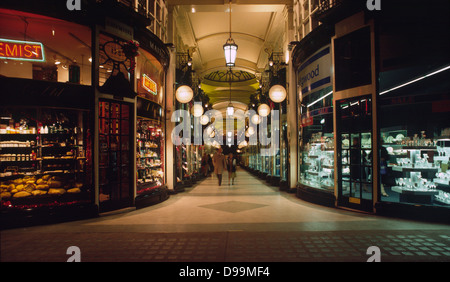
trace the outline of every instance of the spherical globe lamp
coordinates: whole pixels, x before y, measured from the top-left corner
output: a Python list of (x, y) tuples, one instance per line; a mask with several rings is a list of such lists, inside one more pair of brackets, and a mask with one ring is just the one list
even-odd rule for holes
[(270, 111), (270, 107), (266, 104), (262, 104), (258, 107), (257, 111), (258, 109), (258, 114), (263, 117), (265, 117), (269, 115)]
[(259, 124), (261, 121), (260, 116), (258, 114), (254, 114), (251, 118), (251, 122), (254, 124)]
[(202, 125), (206, 125), (209, 121), (209, 117), (206, 115), (202, 115), (200, 118), (200, 122)]
[(280, 103), (283, 102), (286, 97), (286, 89), (281, 85), (275, 85), (271, 87), (269, 91), (269, 96), (272, 101), (276, 103)]
[(185, 85), (181, 85), (176, 91), (176, 99), (181, 103), (188, 103), (193, 97), (193, 91), (190, 86)]
[(195, 103), (193, 107), (192, 106), (192, 110), (194, 117), (200, 117), (202, 116), (204, 111), (203, 108), (202, 104), (200, 103)]

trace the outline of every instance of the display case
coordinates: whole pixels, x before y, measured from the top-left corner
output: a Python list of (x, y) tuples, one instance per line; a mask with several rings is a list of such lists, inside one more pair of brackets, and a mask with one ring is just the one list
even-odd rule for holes
[(323, 134), (321, 132), (312, 134), (310, 141), (307, 145), (302, 148), (305, 150), (301, 151), (302, 158), (301, 167), (300, 183), (311, 187), (324, 189), (333, 191), (334, 187), (334, 137), (330, 134), (321, 135)]
[(80, 203), (91, 203), (92, 182), (91, 139), (88, 129), (88, 111), (63, 109), (35, 108), (29, 108), (1, 108), (2, 116), (0, 123), (0, 161), (1, 208), (11, 208), (26, 209), (47, 206), (65, 206)]
[(162, 128), (160, 122), (141, 118), (137, 118), (137, 131), (136, 135), (137, 139), (136, 151), (137, 187), (137, 195), (150, 191), (153, 189), (160, 187), (164, 184), (164, 141)]
[(450, 172), (448, 169), (448, 164), (450, 153), (450, 138), (443, 137), (427, 138), (424, 131), (419, 134), (408, 136), (406, 131), (388, 131), (382, 133), (384, 144), (382, 145), (389, 155), (388, 165), (389, 171), (386, 183), (389, 198), (385, 200), (396, 202), (417, 203), (435, 205), (450, 205)]

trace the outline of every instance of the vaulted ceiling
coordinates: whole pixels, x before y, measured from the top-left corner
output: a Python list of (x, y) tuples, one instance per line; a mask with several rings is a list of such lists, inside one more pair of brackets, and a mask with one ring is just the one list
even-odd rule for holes
[[(209, 96), (214, 108), (222, 110), (227, 106), (230, 99), (230, 84), (226, 81), (218, 81), (210, 78), (217, 78), (218, 74), (225, 74), (227, 70), (224, 54), (223, 47), (230, 35), (230, 7), (229, 0), (167, 0), (168, 4), (176, 7), (175, 17), (177, 33), (184, 45), (179, 49), (189, 50), (193, 60), (193, 69), (201, 80), (201, 86), (204, 92)], [(285, 35), (285, 6), (293, 1), (285, 0), (233, 0), (231, 4), (231, 35), (238, 47), (236, 63), (233, 69), (233, 74), (240, 74), (249, 79), (240, 79), (231, 83), (231, 100), (245, 108), (249, 101), (249, 96), (258, 90), (260, 75), (267, 66), (269, 57), (272, 52), (281, 52)], [(246, 71), (250, 76), (242, 75)]]

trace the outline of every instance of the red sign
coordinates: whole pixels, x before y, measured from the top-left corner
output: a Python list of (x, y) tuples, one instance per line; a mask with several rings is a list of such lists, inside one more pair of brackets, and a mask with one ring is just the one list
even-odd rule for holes
[(309, 116), (310, 117), (303, 116), (301, 120), (301, 125), (302, 127), (306, 127), (314, 124), (313, 121), (313, 117)]
[(38, 42), (33, 42), (3, 39), (0, 38), (0, 59), (7, 59), (29, 61), (34, 61), (43, 62), (45, 61), (44, 48), (42, 43)]
[(144, 74), (143, 73), (142, 80), (142, 84), (143, 88), (155, 95), (157, 95), (157, 86), (156, 82), (154, 82), (151, 78)]

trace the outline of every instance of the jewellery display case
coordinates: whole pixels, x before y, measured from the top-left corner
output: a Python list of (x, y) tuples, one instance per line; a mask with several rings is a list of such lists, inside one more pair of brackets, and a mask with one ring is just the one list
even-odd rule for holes
[(304, 148), (302, 152), (302, 165), (300, 179), (300, 183), (316, 188), (320, 188), (332, 191), (334, 188), (334, 140), (332, 134), (326, 134), (322, 136), (321, 132), (312, 134), (310, 141)]
[(161, 127), (160, 122), (147, 119), (137, 118), (137, 131), (136, 135), (137, 139), (136, 151), (137, 171), (137, 193), (138, 195), (155, 188), (162, 186), (164, 183), (164, 140)]
[(91, 145), (86, 129), (88, 115), (86, 111), (76, 110), (67, 110), (36, 108), (24, 108), (22, 109), (2, 109), (2, 113), (10, 113), (1, 118), (0, 126), (0, 172), (1, 200), (2, 208), (30, 208), (44, 206), (60, 206), (83, 202), (91, 202), (90, 196), (92, 180)]
[(392, 169), (388, 179), (392, 193), (388, 193), (389, 195), (394, 194), (390, 200), (402, 202), (445, 205), (450, 205), (450, 171), (448, 171), (448, 164), (450, 153), (450, 138), (427, 138), (423, 130), (420, 134), (415, 134), (411, 137), (407, 136), (405, 131), (401, 132), (388, 132), (382, 135), (384, 142), (383, 146), (389, 154), (388, 168)]

